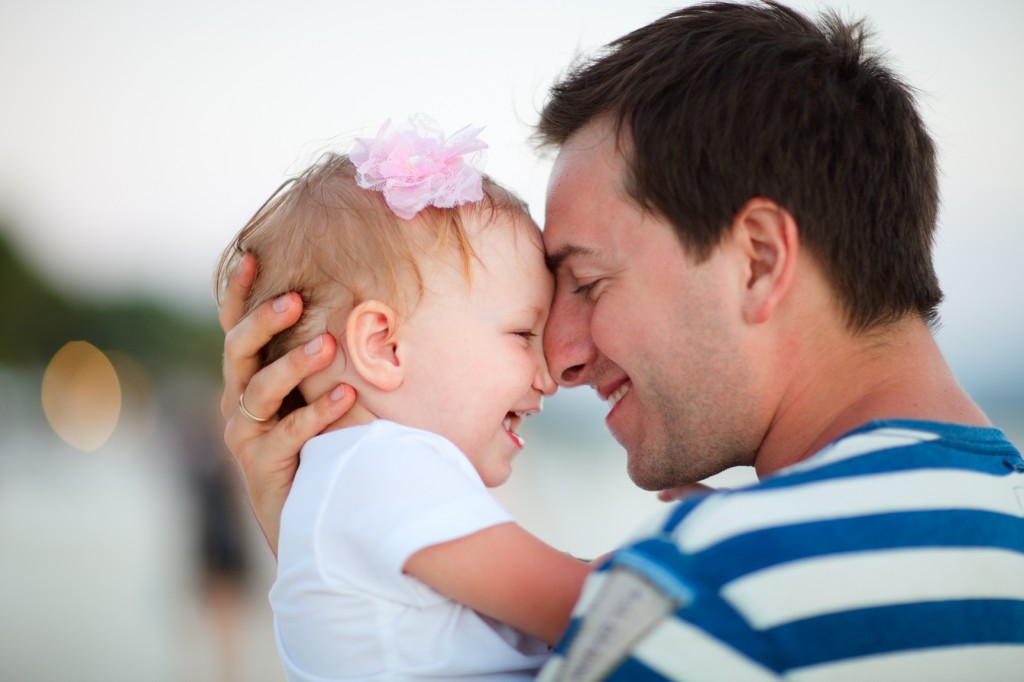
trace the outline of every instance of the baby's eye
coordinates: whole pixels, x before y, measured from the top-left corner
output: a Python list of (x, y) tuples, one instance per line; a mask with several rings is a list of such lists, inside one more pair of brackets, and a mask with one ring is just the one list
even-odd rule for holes
[(537, 336), (537, 334), (531, 330), (518, 330), (512, 333), (525, 339), (531, 339)]

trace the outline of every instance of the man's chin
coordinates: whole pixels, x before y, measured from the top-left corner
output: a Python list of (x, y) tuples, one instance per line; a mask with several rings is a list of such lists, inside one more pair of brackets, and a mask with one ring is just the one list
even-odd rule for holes
[(674, 461), (672, 453), (660, 453), (637, 448), (627, 451), (627, 473), (634, 484), (641, 489), (656, 492), (697, 484), (705, 478), (715, 472), (706, 473), (697, 468), (691, 470), (679, 466), (682, 462)]
[(645, 466), (647, 454), (627, 450), (627, 473), (632, 482), (641, 489), (651, 491), (659, 491), (676, 486), (665, 482), (675, 480), (668, 472), (656, 470), (652, 471), (650, 466)]

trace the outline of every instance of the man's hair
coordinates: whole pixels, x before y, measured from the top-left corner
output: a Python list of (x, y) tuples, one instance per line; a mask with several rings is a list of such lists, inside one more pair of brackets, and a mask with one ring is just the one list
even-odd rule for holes
[[(387, 206), (381, 193), (360, 188), (355, 182), (355, 167), (346, 155), (328, 153), (297, 177), (288, 180), (263, 204), (223, 252), (215, 272), (215, 292), (219, 304), (236, 264), (246, 252), (257, 255), (258, 271), (244, 308), (246, 314), (271, 299), (289, 292), (298, 292), (304, 301), (303, 314), (295, 325), (275, 335), (263, 350), (263, 365), (271, 363), (299, 344), (326, 330), (341, 340), (349, 312), (365, 300), (378, 299), (392, 306), (400, 315), (412, 313), (424, 291), (424, 281), (420, 265), (428, 258), (450, 260), (470, 280), (471, 258), (476, 257), (462, 219), (466, 211), (479, 212), (484, 226), (489, 226), (497, 216), (516, 215), (516, 224), (524, 223), (536, 228), (524, 203), (508, 190), (484, 175), (482, 201), (456, 208), (426, 208), (410, 220), (399, 220)], [(278, 412), (281, 417), (305, 403), (295, 391)]]
[(593, 58), (578, 63), (552, 88), (534, 137), (543, 146), (560, 146), (589, 122), (607, 118), (618, 133), (627, 168), (623, 189), (643, 208), (660, 214), (674, 226), (682, 242), (699, 263), (710, 256), (740, 208), (753, 197), (768, 197), (787, 209), (797, 222), (801, 243), (820, 263), (854, 331), (864, 331), (914, 313), (933, 325), (942, 296), (933, 268), (931, 252), (938, 204), (937, 174), (934, 145), (917, 111), (911, 89), (864, 47), (867, 35), (863, 22), (848, 24), (834, 13), (824, 13), (818, 23), (773, 1), (755, 4), (711, 3), (678, 10), (613, 42)]

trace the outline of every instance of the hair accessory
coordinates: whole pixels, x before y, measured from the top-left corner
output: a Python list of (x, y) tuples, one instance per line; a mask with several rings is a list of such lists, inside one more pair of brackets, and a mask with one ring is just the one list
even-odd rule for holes
[(409, 220), (428, 205), (443, 208), (451, 208), (467, 202), (479, 201), (483, 198), (482, 175), (467, 159), (477, 160), (487, 145), (476, 137), (484, 129), (466, 126), (446, 139), (437, 123), (423, 113), (410, 118), (407, 125), (393, 130), (389, 119), (382, 125), (375, 138), (357, 138), (349, 155), (356, 168), (356, 182), (362, 188), (382, 192), (387, 204), (396, 215)]

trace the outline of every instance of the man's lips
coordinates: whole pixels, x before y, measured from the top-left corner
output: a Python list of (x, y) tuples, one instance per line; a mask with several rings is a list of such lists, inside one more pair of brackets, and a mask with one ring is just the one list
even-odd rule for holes
[(632, 384), (628, 379), (621, 380), (621, 382), (599, 390), (599, 394), (609, 405), (610, 412), (620, 400), (630, 391)]

